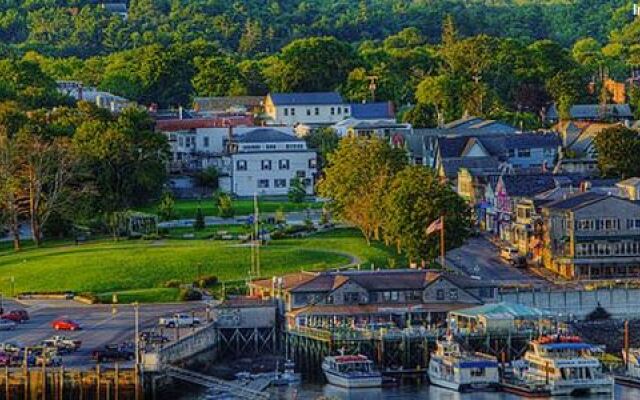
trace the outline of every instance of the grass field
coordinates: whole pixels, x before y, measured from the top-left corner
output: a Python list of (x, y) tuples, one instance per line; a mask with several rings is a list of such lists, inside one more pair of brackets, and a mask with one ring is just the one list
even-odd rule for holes
[[(205, 216), (218, 216), (218, 210), (212, 198), (200, 200), (176, 200), (175, 207), (176, 218), (181, 219), (189, 219), (194, 218), (198, 207), (201, 206)], [(259, 200), (259, 209), (261, 213), (272, 213), (281, 208), (284, 212), (299, 211), (303, 211), (309, 208), (314, 209), (322, 209), (323, 203), (319, 202), (314, 202), (292, 203), (283, 198), (279, 199)], [(235, 215), (248, 215), (254, 213), (254, 207), (253, 200), (235, 199), (233, 202), (233, 207), (235, 211)], [(137, 209), (140, 211), (151, 213), (157, 213), (157, 205), (153, 205)]]
[[(216, 275), (222, 281), (235, 281), (245, 279), (250, 265), (250, 251), (248, 247), (226, 241), (165, 239), (157, 242), (145, 241), (108, 241), (90, 242), (77, 246), (71, 243), (55, 243), (39, 249), (31, 248), (18, 253), (8, 250), (0, 251), (0, 291), (10, 295), (10, 278), (14, 277), (14, 293), (33, 291), (43, 292), (54, 291), (90, 292), (102, 297), (110, 297), (113, 292), (119, 292), (120, 301), (135, 299), (142, 301), (169, 301), (177, 297), (177, 290), (161, 288), (165, 281), (176, 279), (189, 284), (198, 277), (198, 264), (202, 275)], [(361, 236), (355, 230), (339, 230), (302, 239), (288, 239), (276, 241), (262, 248), (262, 275), (267, 277), (288, 272), (333, 268), (347, 264), (355, 258), (368, 267), (373, 262), (376, 266), (395, 265), (400, 266), (402, 261), (390, 250), (380, 245), (367, 246)]]

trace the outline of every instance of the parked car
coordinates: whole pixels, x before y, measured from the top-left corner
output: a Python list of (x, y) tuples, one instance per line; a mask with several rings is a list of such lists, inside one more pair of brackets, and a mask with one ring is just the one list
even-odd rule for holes
[(130, 361), (135, 358), (135, 352), (131, 347), (127, 346), (120, 345), (114, 344), (106, 345), (103, 349), (95, 350), (92, 353), (91, 357), (94, 361), (99, 362), (104, 362), (123, 361), (125, 360)]
[(63, 336), (55, 336), (49, 339), (42, 341), (42, 346), (45, 348), (54, 349), (61, 353), (70, 353), (78, 350), (81, 345), (81, 341), (77, 340), (73, 340)]
[(40, 366), (44, 365), (47, 366), (58, 366), (62, 365), (62, 358), (55, 349), (43, 348), (38, 348), (33, 351), (32, 354), (35, 358), (35, 365)]
[(201, 323), (200, 319), (196, 317), (192, 317), (191, 315), (187, 314), (175, 314), (171, 317), (167, 318), (160, 318), (159, 325), (167, 328), (184, 327), (192, 327), (200, 324)]
[(29, 316), (27, 312), (23, 310), (12, 310), (0, 316), (1, 319), (10, 320), (17, 323), (22, 323), (28, 320), (29, 320)]
[(16, 326), (16, 323), (10, 320), (6, 319), (0, 319), (0, 331), (3, 331), (14, 330)]
[(79, 330), (81, 329), (80, 325), (76, 322), (69, 319), (57, 319), (52, 322), (52, 328), (55, 330), (65, 330), (74, 331)]
[(5, 343), (0, 343), (0, 352), (4, 353), (15, 354), (19, 353), (24, 347), (22, 344), (15, 342), (3, 342)]
[(519, 254), (517, 249), (515, 247), (509, 246), (505, 246), (507, 247), (502, 248), (500, 254), (500, 256), (504, 259), (508, 261), (510, 261)]
[(143, 342), (149, 344), (162, 344), (167, 342), (170, 340), (168, 337), (157, 332), (151, 331), (140, 332), (139, 339)]
[(519, 255), (514, 257), (510, 260), (511, 265), (517, 268), (526, 268), (527, 266), (527, 258), (524, 256)]

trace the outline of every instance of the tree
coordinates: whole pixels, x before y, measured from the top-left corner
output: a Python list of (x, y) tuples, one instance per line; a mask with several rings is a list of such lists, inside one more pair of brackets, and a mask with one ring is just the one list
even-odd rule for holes
[(217, 56), (209, 58), (195, 58), (196, 73), (192, 80), (193, 88), (198, 96), (224, 96), (244, 94), (245, 90), (242, 80), (241, 74), (235, 62), (230, 57)]
[(197, 231), (201, 231), (201, 230), (205, 229), (205, 221), (203, 212), (201, 207), (199, 206), (197, 207), (195, 219), (193, 224), (193, 228)]
[(196, 184), (201, 187), (204, 187), (216, 190), (218, 188), (218, 184), (219, 174), (217, 168), (213, 166), (211, 166), (195, 174)]
[(337, 148), (339, 141), (339, 137), (336, 131), (331, 128), (319, 128), (311, 131), (305, 138), (308, 148), (317, 150), (318, 156), (318, 169), (322, 170), (326, 163), (328, 155)]
[(598, 156), (598, 164), (601, 175), (609, 177), (618, 177), (627, 178), (640, 176), (640, 139), (638, 132), (621, 125), (602, 130), (595, 138), (595, 145)]
[(342, 42), (333, 37), (313, 37), (293, 41), (282, 49), (280, 53), (265, 60), (266, 65), (263, 73), (272, 91), (282, 91), (286, 92), (295, 91), (309, 92), (318, 91), (329, 91), (335, 89), (344, 82), (349, 72), (355, 65), (356, 56), (349, 44)]
[(175, 200), (173, 195), (170, 191), (166, 191), (163, 193), (157, 208), (160, 218), (165, 221), (170, 220), (175, 217)]
[(306, 189), (303, 181), (297, 176), (291, 179), (290, 187), (288, 193), (288, 198), (290, 202), (298, 204), (303, 202), (306, 196)]
[(341, 140), (336, 150), (328, 156), (328, 165), (324, 170), (324, 176), (317, 187), (320, 195), (331, 200), (329, 205), (335, 216), (343, 221), (351, 223), (360, 229), (368, 243), (373, 239), (380, 239), (383, 226), (384, 208), (383, 199), (393, 175), (407, 164), (405, 150), (394, 149), (386, 142), (376, 137), (371, 138), (359, 137), (348, 137)]
[(469, 234), (471, 225), (470, 218), (470, 212), (464, 200), (455, 193), (448, 184), (440, 182), (432, 170), (423, 166), (408, 166), (394, 176), (386, 193), (385, 202), (384, 236), (388, 243), (396, 245), (398, 251), (406, 253), (410, 260), (428, 260), (437, 257), (439, 246), (439, 234), (427, 235), (426, 230), (429, 225), (445, 213), (446, 247), (451, 248), (461, 245)]
[(222, 218), (230, 218), (234, 216), (235, 212), (233, 207), (233, 203), (231, 198), (228, 194), (224, 193), (215, 194), (215, 198), (218, 210), (218, 216)]
[(19, 197), (21, 182), (18, 172), (19, 168), (19, 151), (14, 139), (6, 130), (0, 128), (0, 213), (5, 221), (8, 225), (10, 233), (13, 239), (14, 250), (18, 252), (21, 248), (20, 227), (22, 212), (22, 208), (19, 202)]

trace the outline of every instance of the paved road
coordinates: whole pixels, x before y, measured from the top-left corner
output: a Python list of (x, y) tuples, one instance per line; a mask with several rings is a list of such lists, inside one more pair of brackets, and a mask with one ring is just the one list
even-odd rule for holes
[[(90, 355), (93, 350), (102, 348), (106, 345), (113, 343), (132, 342), (134, 338), (134, 311), (132, 305), (119, 305), (117, 312), (114, 316), (110, 305), (84, 305), (71, 301), (32, 302), (27, 306), (10, 301), (5, 304), (5, 310), (17, 309), (25, 309), (29, 312), (31, 319), (25, 323), (20, 325), (13, 331), (0, 331), (0, 343), (7, 342), (12, 342), (27, 346), (34, 346), (56, 334), (60, 334), (83, 341), (79, 351), (72, 354), (63, 356), (63, 365), (68, 366), (74, 366), (91, 365)], [(205, 320), (205, 307), (203, 303), (185, 303), (183, 304), (153, 305), (140, 305), (139, 311), (140, 325), (140, 331), (151, 330), (157, 327), (158, 317), (169, 316), (176, 312), (188, 312), (195, 311), (197, 316)], [(51, 322), (57, 318), (67, 317), (79, 323), (82, 330), (74, 332), (56, 332), (51, 327)], [(172, 340), (175, 336), (175, 330), (162, 332)], [(191, 328), (182, 328), (180, 334), (185, 335)]]
[(549, 282), (529, 273), (524, 269), (515, 268), (499, 257), (499, 250), (492, 242), (481, 236), (469, 239), (464, 245), (447, 253), (447, 263), (456, 269), (470, 276), (477, 276), (484, 280), (492, 280), (520, 284), (524, 283), (543, 286), (549, 285)]

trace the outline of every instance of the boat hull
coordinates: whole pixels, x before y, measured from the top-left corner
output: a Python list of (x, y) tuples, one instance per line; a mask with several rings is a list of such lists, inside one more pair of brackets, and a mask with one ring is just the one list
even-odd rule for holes
[(331, 371), (324, 370), (325, 377), (330, 384), (344, 388), (350, 389), (353, 388), (374, 388), (382, 386), (382, 376), (379, 374), (369, 374), (360, 376), (356, 376), (340, 374), (335, 373)]
[(464, 384), (430, 376), (430, 383), (434, 385), (455, 391), (462, 392), (469, 392), (492, 391), (496, 391), (500, 389), (500, 384), (491, 382), (483, 383), (466, 383)]
[(613, 395), (614, 390), (614, 386), (613, 382), (609, 383), (574, 386), (576, 385), (551, 385), (550, 391), (552, 396), (564, 396), (587, 395)]

